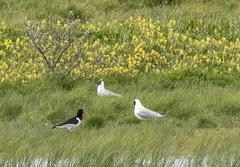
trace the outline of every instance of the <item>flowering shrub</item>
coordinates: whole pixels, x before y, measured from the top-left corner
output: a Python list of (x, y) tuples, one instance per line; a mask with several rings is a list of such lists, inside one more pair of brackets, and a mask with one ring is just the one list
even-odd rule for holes
[(79, 20), (68, 22), (57, 20), (51, 17), (48, 21), (44, 20), (40, 23), (31, 21), (25, 22), (25, 30), (30, 40), (32, 41), (33, 45), (31, 51), (35, 49), (41, 54), (34, 57), (46, 65), (45, 66), (47, 70), (48, 68), (53, 76), (58, 75), (63, 78), (65, 78), (69, 75), (74, 74), (76, 79), (81, 79), (89, 76), (95, 72), (99, 69), (113, 66), (116, 64), (113, 57), (110, 62), (105, 55), (108, 51), (108, 49), (103, 49), (98, 39), (92, 43), (89, 43), (87, 38), (89, 37), (88, 31), (83, 31), (79, 25), (81, 25)]
[(52, 21), (44, 20), (41, 22), (25, 21), (25, 31), (27, 35), (21, 36), (14, 41), (4, 35), (4, 31), (8, 28), (3, 24), (0, 27), (0, 35), (2, 40), (0, 42), (0, 71), (1, 82), (6, 81), (14, 81), (20, 79), (24, 82), (34, 78), (39, 78), (46, 74), (59, 75), (63, 78), (70, 76), (76, 79), (88, 78), (92, 77), (123, 74), (127, 76), (134, 77), (145, 73), (170, 74), (175, 71), (186, 69), (196, 70), (202, 73), (223, 74), (238, 73), (240, 70), (240, 64), (239, 60), (240, 54), (240, 42), (239, 38), (230, 39), (228, 35), (219, 33), (221, 29), (221, 24), (208, 34), (205, 26), (198, 27), (199, 24), (183, 31), (184, 27), (179, 27), (176, 21), (172, 20), (166, 24), (151, 19), (137, 18), (130, 17), (128, 20), (115, 20), (111, 23), (104, 24), (100, 22), (96, 24), (86, 22), (84, 24), (76, 21), (72, 22), (65, 22), (61, 20)]

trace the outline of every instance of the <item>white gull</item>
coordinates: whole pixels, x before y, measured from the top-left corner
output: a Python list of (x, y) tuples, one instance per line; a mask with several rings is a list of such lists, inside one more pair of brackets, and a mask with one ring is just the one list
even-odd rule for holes
[(122, 96), (111, 91), (105, 89), (104, 86), (104, 82), (101, 80), (97, 82), (98, 85), (97, 92), (99, 96), (116, 96), (120, 97)]
[(137, 118), (141, 120), (152, 117), (163, 117), (163, 115), (161, 114), (146, 108), (141, 104), (140, 100), (136, 99), (134, 101), (134, 113)]

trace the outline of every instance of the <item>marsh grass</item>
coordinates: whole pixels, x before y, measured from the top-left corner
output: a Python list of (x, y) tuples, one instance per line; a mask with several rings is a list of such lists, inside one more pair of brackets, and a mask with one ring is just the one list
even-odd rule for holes
[[(138, 1), (134, 0), (124, 1), (126, 0), (118, 1), (107, 0), (101, 1), (89, 1), (79, 2), (76, 0), (72, 0), (67, 3), (64, 1), (55, 0), (49, 1), (35, 1), (29, 0), (22, 2), (14, 0), (10, 0), (8, 1), (0, 1), (1, 16), (2, 20), (9, 24), (14, 26), (22, 24), (22, 19), (26, 17), (30, 19), (34, 19), (41, 20), (47, 18), (51, 14), (58, 17), (62, 18), (66, 18), (70, 11), (74, 13), (75, 17), (84, 21), (90, 21), (97, 22), (101, 21), (106, 22), (113, 20), (116, 18), (120, 18), (125, 19), (130, 17), (128, 16), (139, 16), (152, 18), (156, 18), (166, 23), (173, 18), (179, 18), (176, 20), (190, 20), (194, 21), (200, 18), (211, 16), (213, 17), (217, 15), (219, 19), (210, 19), (207, 21), (212, 21), (225, 20), (221, 17), (232, 20), (232, 16), (238, 16), (239, 12), (239, 2), (236, 0), (229, 1), (225, 0), (216, 0), (210, 1), (200, 0), (202, 1), (194, 0), (183, 0), (179, 1), (173, 0), (163, 1), (168, 3), (161, 5), (162, 0), (157, 1), (153, 0), (148, 1), (144, 0)], [(174, 5), (167, 5), (172, 3)]]
[[(187, 164), (191, 166), (209, 166), (224, 165), (231, 166), (238, 165), (239, 157), (238, 149), (239, 127), (239, 121), (236, 121), (239, 116), (237, 112), (237, 101), (240, 95), (235, 87), (221, 87), (205, 83), (201, 85), (192, 83), (191, 86), (176, 86), (172, 89), (162, 89), (161, 84), (155, 86), (154, 92), (152, 87), (147, 87), (152, 83), (152, 78), (143, 78), (134, 83), (128, 83), (128, 86), (122, 87), (122, 83), (106, 84), (107, 89), (123, 94), (122, 98), (97, 97), (95, 82), (78, 82), (78, 85), (69, 90), (65, 90), (60, 87), (53, 86), (49, 89), (29, 92), (25, 95), (22, 87), (22, 94), (18, 92), (7, 93), (1, 97), (2, 114), (8, 112), (16, 104), (22, 107), (22, 111), (16, 118), (14, 112), (9, 112), (7, 116), (1, 116), (0, 126), (5, 128), (1, 128), (1, 147), (0, 151), (1, 163), (7, 166), (11, 165), (28, 166), (67, 166), (85, 166), (91, 164), (91, 166), (104, 166), (108, 165), (115, 166), (175, 166)], [(84, 116), (81, 126), (69, 133), (63, 130), (55, 129), (51, 129), (52, 125), (63, 121), (76, 114), (77, 108), (83, 108), (90, 116)], [(144, 121), (137, 120), (133, 113), (133, 99), (139, 98), (146, 107), (161, 113), (166, 113), (165, 117), (158, 119), (152, 119)], [(5, 119), (13, 116), (14, 119)]]
[[(232, 164), (237, 164), (239, 159), (237, 152), (236, 144), (237, 138), (236, 134), (231, 131), (224, 129), (218, 131), (210, 130), (205, 130), (197, 132), (187, 132), (187, 133), (180, 129), (174, 129), (165, 123), (161, 126), (156, 127), (156, 122), (150, 122), (138, 125), (121, 127), (117, 126), (108, 126), (99, 130), (93, 129), (91, 130), (83, 128), (79, 129), (79, 131), (75, 131), (70, 134), (63, 131), (57, 132), (53, 132), (49, 131), (44, 133), (44, 129), (38, 129), (39, 135), (33, 134), (27, 134), (27, 136), (24, 140), (20, 140), (17, 145), (12, 145), (16, 148), (17, 152), (13, 151), (10, 157), (4, 157), (8, 160), (11, 158), (10, 164), (25, 164), (23, 165), (34, 163), (38, 157), (47, 166), (83, 166), (87, 165), (96, 166), (107, 166), (105, 165), (120, 166), (130, 165), (137, 166), (165, 166), (175, 164), (175, 160), (180, 158), (180, 164), (187, 160), (192, 166), (196, 166), (206, 164), (210, 166), (219, 165), (223, 164), (229, 166)], [(181, 163), (181, 158), (185, 160)], [(227, 135), (231, 134), (231, 138)]]

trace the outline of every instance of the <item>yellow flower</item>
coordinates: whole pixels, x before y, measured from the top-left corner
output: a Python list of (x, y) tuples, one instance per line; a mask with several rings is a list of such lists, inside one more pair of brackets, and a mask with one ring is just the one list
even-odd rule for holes
[(134, 69), (132, 71), (133, 74), (137, 74), (139, 71), (140, 70)]
[(70, 27), (66, 24), (65, 23), (63, 27), (65, 28), (67, 28)]
[(59, 19), (57, 22), (58, 27), (60, 24), (61, 26), (61, 21)]
[(98, 40), (94, 41), (93, 46), (94, 47), (98, 46), (100, 43), (100, 39), (96, 39)]
[(160, 70), (159, 69), (155, 69), (155, 73), (158, 74), (160, 73)]
[(42, 24), (46, 24), (46, 20), (44, 18), (41, 23)]
[(206, 58), (206, 62), (210, 62), (210, 61), (209, 57), (207, 60)]
[(181, 35), (178, 33), (174, 33), (174, 37), (179, 37)]
[(151, 53), (151, 55), (157, 55), (159, 53), (154, 50), (152, 50)]
[(50, 35), (47, 37), (51, 40), (52, 40), (52, 36)]
[(184, 55), (184, 50), (180, 49), (179, 52), (180, 55)]
[(117, 52), (113, 51), (109, 53), (113, 56), (117, 55), (116, 54), (116, 53)]
[(94, 61), (95, 59), (92, 57), (88, 57), (89, 62), (90, 61)]
[(92, 55), (92, 53), (88, 51), (87, 50), (86, 55), (90, 56), (88, 55)]
[(215, 72), (213, 73), (218, 73), (220, 71), (216, 68), (215, 67), (213, 71)]
[(187, 38), (187, 36), (186, 35), (182, 35), (182, 39), (184, 42)]
[(219, 43), (217, 44), (222, 45), (223, 42), (221, 40), (217, 42)]

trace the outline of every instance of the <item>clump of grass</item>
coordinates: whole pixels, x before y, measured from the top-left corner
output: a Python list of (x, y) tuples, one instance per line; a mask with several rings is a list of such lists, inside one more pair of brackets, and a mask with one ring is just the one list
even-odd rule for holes
[(88, 128), (95, 128), (100, 129), (98, 128), (103, 128), (105, 125), (106, 124), (104, 119), (102, 117), (98, 116), (92, 116), (85, 122), (85, 126)]
[(219, 110), (220, 110), (219, 113), (221, 113), (225, 115), (232, 116), (236, 116), (237, 118), (240, 114), (240, 110), (239, 103), (238, 101), (240, 100), (234, 101), (236, 100), (231, 99), (231, 102), (230, 100), (224, 103)]
[(140, 121), (136, 118), (134, 117), (130, 117), (132, 118), (125, 118), (119, 121), (119, 125), (123, 125), (134, 124), (138, 124), (142, 121)]
[(1, 119), (11, 121), (11, 120), (15, 120), (20, 116), (23, 111), (23, 109), (22, 105), (16, 104), (12, 104), (9, 106), (2, 107), (3, 110), (1, 114)]
[(183, 0), (177, 1), (179, 0), (141, 0), (141, 3), (143, 7), (151, 7), (163, 5), (176, 5), (181, 4)]
[(61, 10), (60, 13), (63, 18), (69, 19), (69, 15), (70, 14), (72, 13), (73, 17), (70, 17), (70, 19), (76, 20), (74, 19), (81, 19), (79, 20), (84, 21), (86, 20), (88, 16), (86, 14), (83, 9), (80, 8), (74, 4), (70, 4), (70, 5), (66, 7), (66, 9)]
[(56, 112), (49, 113), (46, 117), (47, 120), (52, 122), (55, 123), (60, 123), (66, 120), (67, 116), (68, 115), (64, 112), (58, 111), (54, 111)]
[(11, 92), (11, 94), (7, 94), (7, 99), (4, 95), (4, 98), (3, 96), (0, 104), (1, 108), (1, 110), (0, 114), (1, 118), (0, 119), (3, 120), (9, 121), (13, 120), (17, 120), (22, 113), (23, 113), (24, 109), (22, 102), (23, 102), (22, 96), (20, 94)]
[(199, 118), (198, 120), (197, 127), (200, 128), (216, 128), (217, 126), (218, 125), (214, 122), (215, 121), (210, 118)]

